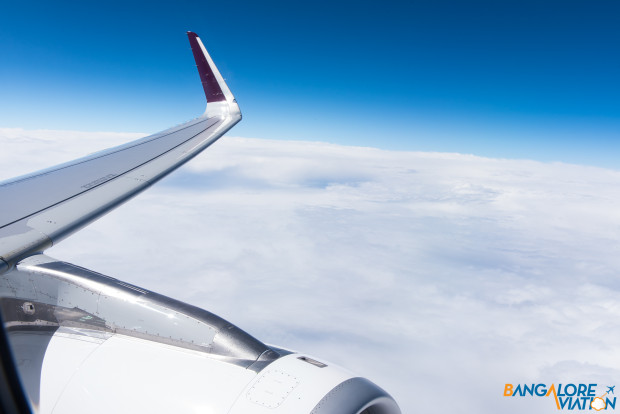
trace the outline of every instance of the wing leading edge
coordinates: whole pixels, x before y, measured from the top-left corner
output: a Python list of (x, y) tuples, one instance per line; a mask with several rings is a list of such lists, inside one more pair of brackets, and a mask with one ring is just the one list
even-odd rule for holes
[(241, 114), (236, 101), (200, 39), (194, 32), (187, 32), (207, 101), (207, 108), (202, 116), (170, 129), (54, 167), (5, 181), (0, 182), (0, 199), (4, 202), (0, 214), (0, 275), (10, 269), (21, 259), (44, 250), (57, 243), (141, 192), (200, 153), (241, 120)]

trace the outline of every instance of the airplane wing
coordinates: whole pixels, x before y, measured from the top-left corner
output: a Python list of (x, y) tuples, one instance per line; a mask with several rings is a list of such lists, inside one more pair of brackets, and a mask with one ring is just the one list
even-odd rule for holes
[[(337, 366), (309, 356), (266, 345), (227, 321), (207, 311), (78, 266), (46, 256), (44, 251), (141, 192), (210, 146), (241, 119), (240, 108), (196, 33), (187, 32), (207, 101), (207, 108), (202, 116), (168, 130), (60, 165), (0, 183), (0, 310), (19, 376), (32, 410), (39, 413), (124, 412), (206, 412), (235, 414), (286, 413), (399, 414), (400, 410), (392, 398), (378, 386)], [(11, 389), (0, 374), (0, 391)], [(0, 372), (10, 372), (3, 357)], [(4, 355), (4, 340), (0, 340), (0, 356)]]
[(64, 164), (0, 183), (0, 198), (3, 204), (0, 213), (0, 270), (6, 270), (22, 258), (43, 250), (60, 241), (144, 190), (198, 154), (218, 139), (242, 118), (238, 105), (201, 41), (195, 33), (188, 34), (207, 99), (207, 109), (201, 117), (153, 135)]

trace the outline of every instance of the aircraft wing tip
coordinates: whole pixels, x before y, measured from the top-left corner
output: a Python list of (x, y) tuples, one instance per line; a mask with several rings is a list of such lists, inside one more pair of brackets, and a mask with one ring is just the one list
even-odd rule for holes
[(232, 96), (223, 78), (209, 55), (200, 38), (195, 32), (188, 31), (187, 34), (192, 49), (207, 101), (207, 103), (214, 102), (225, 101), (234, 99), (228, 99), (227, 95)]

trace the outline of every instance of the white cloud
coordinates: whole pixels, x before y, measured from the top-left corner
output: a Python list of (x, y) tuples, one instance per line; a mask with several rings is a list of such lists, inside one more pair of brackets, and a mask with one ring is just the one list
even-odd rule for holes
[[(519, 160), (497, 160), (457, 154), (398, 152), (315, 143), (225, 138), (197, 159), (141, 196), (51, 250), (48, 254), (212, 310), (264, 341), (313, 353), (371, 378), (393, 394), (405, 412), (431, 411), (440, 400), (442, 412), (517, 412), (554, 409), (551, 401), (507, 401), (501, 395), (504, 383), (579, 381), (613, 385), (619, 376), (620, 305), (616, 298), (620, 287), (620, 172), (590, 167)], [(132, 138), (136, 134), (114, 135), (69, 132), (0, 130), (0, 176), (10, 177), (15, 169), (26, 172)]]

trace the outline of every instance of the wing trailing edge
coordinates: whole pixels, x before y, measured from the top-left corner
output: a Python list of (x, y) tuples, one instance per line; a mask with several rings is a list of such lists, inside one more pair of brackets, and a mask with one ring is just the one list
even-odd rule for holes
[(20, 177), (0, 182), (0, 199), (4, 201), (0, 214), (0, 275), (9, 270), (21, 259), (43, 251), (79, 230), (141, 192), (203, 151), (241, 120), (241, 113), (234, 97), (200, 39), (194, 32), (187, 32), (207, 99), (207, 109), (202, 116), (167, 130), (54, 167)]

